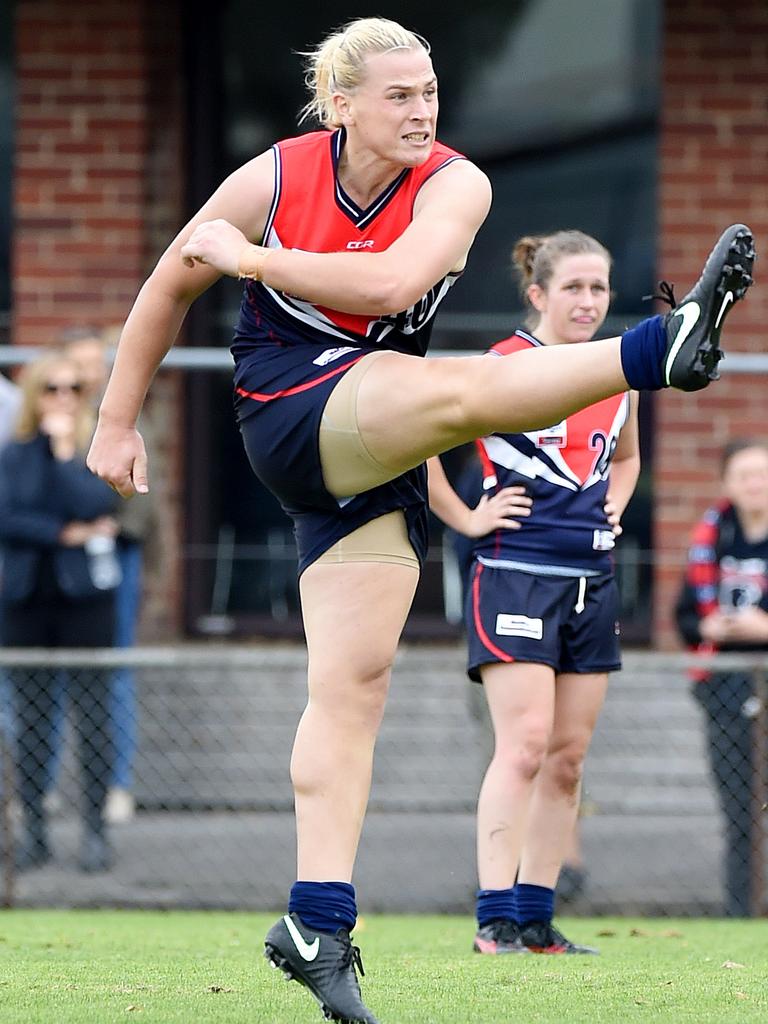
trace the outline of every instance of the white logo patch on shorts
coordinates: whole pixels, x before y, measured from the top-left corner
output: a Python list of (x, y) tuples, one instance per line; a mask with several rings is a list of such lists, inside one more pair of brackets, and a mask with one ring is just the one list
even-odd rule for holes
[(611, 551), (615, 546), (615, 536), (612, 530), (598, 529), (593, 530), (593, 549), (597, 551)]
[(355, 346), (349, 346), (345, 347), (337, 347), (325, 350), (318, 357), (313, 360), (313, 365), (324, 366), (345, 354), (357, 350)]
[(543, 638), (543, 620), (539, 618), (532, 618), (522, 615), (499, 613), (496, 618), (496, 634), (502, 636), (515, 636), (538, 640)]

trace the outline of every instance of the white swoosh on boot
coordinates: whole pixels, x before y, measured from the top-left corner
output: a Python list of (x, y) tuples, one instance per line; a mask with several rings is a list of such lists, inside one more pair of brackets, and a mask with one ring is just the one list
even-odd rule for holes
[(694, 301), (690, 301), (675, 311), (674, 316), (681, 316), (683, 321), (680, 327), (666, 361), (665, 370), (665, 378), (667, 386), (669, 386), (672, 366), (679, 350), (688, 337), (698, 321), (701, 313), (700, 305)]
[(725, 295), (715, 323), (715, 329), (719, 326), (722, 319), (729, 306), (734, 300), (733, 292), (728, 291)]
[(319, 951), (320, 940), (318, 935), (310, 945), (305, 940), (290, 917), (286, 914), (283, 919), (294, 943), (299, 953), (305, 961), (311, 962), (316, 958)]

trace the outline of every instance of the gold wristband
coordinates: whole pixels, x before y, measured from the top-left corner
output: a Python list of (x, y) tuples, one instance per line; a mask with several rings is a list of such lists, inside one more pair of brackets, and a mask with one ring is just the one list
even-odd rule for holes
[(238, 279), (251, 279), (258, 282), (263, 280), (263, 269), (266, 261), (272, 250), (254, 245), (249, 245), (241, 251), (238, 261)]

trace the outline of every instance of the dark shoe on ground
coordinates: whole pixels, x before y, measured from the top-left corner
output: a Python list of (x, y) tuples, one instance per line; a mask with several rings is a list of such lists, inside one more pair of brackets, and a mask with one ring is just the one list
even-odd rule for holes
[(681, 302), (676, 305), (671, 287), (662, 281), (663, 296), (674, 308), (664, 317), (667, 340), (663, 369), (665, 384), (683, 391), (698, 391), (720, 377), (717, 368), (723, 353), (718, 344), (725, 317), (736, 302), (743, 298), (752, 281), (751, 273), (755, 255), (751, 230), (743, 224), (734, 224), (723, 233), (708, 258), (698, 281)]
[(519, 927), (516, 922), (506, 919), (497, 919), (478, 929), (472, 947), (475, 952), (488, 955), (496, 955), (522, 953), (529, 953), (528, 948), (521, 942)]
[(26, 831), (16, 849), (14, 864), (17, 871), (21, 872), (44, 866), (51, 860), (52, 856), (46, 838)]
[(79, 869), (85, 873), (95, 873), (107, 871), (112, 867), (113, 859), (111, 848), (104, 834), (88, 830), (84, 834), (82, 839), (79, 857)]
[(530, 922), (520, 928), (520, 939), (530, 952), (541, 954), (580, 954), (599, 955), (599, 950), (593, 947), (575, 944), (570, 941), (549, 922)]
[(317, 931), (306, 926), (296, 913), (281, 917), (269, 931), (265, 940), (265, 956), (272, 966), (281, 970), (287, 980), (297, 980), (309, 990), (320, 1006), (325, 1019), (343, 1024), (377, 1024), (376, 1019), (362, 1002), (356, 970), (365, 975), (358, 947), (352, 945), (349, 933), (342, 928), (333, 935)]

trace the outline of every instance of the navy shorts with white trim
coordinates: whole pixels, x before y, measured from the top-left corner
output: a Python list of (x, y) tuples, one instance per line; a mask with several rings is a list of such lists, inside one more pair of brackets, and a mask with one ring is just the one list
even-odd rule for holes
[(353, 347), (326, 348), (308, 344), (254, 344), (245, 351), (242, 338), (233, 347), (236, 363), (234, 382), (235, 410), (248, 458), (256, 475), (272, 491), (293, 520), (299, 559), (299, 574), (339, 540), (374, 519), (399, 508), (404, 513), (410, 541), (419, 560), (423, 565), (428, 541), (427, 486), (426, 466), (422, 465), (386, 483), (340, 502), (325, 489), (319, 451), (319, 429), (325, 403), (342, 375), (364, 355), (381, 349)]
[(618, 592), (613, 575), (582, 577), (544, 576), (517, 570), (489, 567), (474, 560), (467, 597), (466, 621), (468, 638), (468, 674), (473, 681), (481, 682), (479, 667), (486, 664), (519, 661), (549, 665), (558, 673), (569, 672), (582, 674), (613, 671), (621, 668), (618, 617)]

